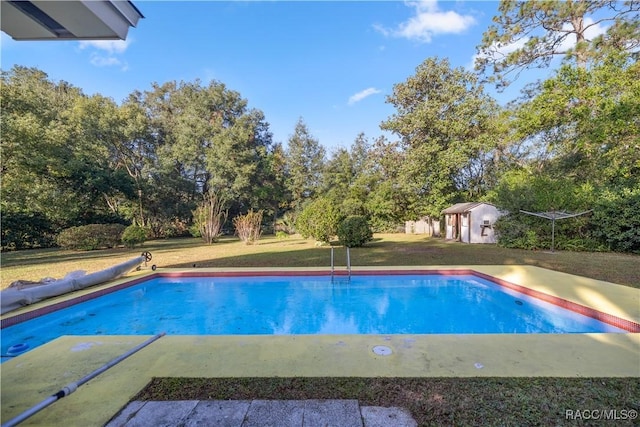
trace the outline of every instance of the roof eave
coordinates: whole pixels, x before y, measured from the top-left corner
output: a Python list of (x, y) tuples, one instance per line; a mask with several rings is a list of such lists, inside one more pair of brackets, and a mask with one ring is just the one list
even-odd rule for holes
[(120, 40), (126, 39), (129, 28), (137, 25), (138, 21), (144, 17), (139, 10), (131, 1), (119, 0), (83, 0), (51, 1), (43, 0), (21, 1), (1, 0), (1, 18), (0, 25), (1, 29), (15, 40)]

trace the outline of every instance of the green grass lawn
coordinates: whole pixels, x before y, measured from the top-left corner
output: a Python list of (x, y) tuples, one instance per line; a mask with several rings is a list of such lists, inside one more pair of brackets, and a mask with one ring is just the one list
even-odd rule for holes
[[(150, 251), (153, 255), (152, 263), (160, 268), (198, 267), (330, 267), (330, 247), (317, 247), (313, 241), (293, 236), (286, 239), (277, 239), (272, 236), (265, 236), (256, 245), (245, 245), (236, 238), (227, 237), (212, 245), (203, 244), (202, 240), (189, 238), (149, 241), (142, 248), (132, 249), (122, 248), (84, 252), (80, 252), (52, 249), (6, 252), (1, 254), (1, 288), (7, 287), (12, 281), (21, 279), (35, 281), (45, 277), (60, 278), (73, 270), (98, 271), (133, 257), (144, 251)], [(501, 248), (494, 245), (469, 245), (416, 235), (396, 234), (374, 235), (374, 240), (361, 248), (353, 248), (351, 252), (352, 266), (391, 266), (452, 265), (513, 265), (517, 264), (532, 265), (634, 287), (640, 287), (640, 256), (623, 254), (603, 253), (529, 251)], [(336, 251), (336, 265), (345, 265), (346, 259), (344, 248), (340, 247)]]
[[(190, 399), (316, 399), (339, 398), (358, 399), (362, 405), (401, 406), (408, 408), (420, 425), (592, 425), (592, 420), (577, 421), (566, 418), (566, 410), (613, 410), (640, 411), (640, 383), (637, 378), (252, 378), (156, 378), (136, 397), (140, 399), (167, 400)], [(77, 252), (53, 249), (1, 253), (2, 271), (1, 284), (3, 288), (18, 279), (35, 281), (47, 276), (59, 278), (74, 270), (97, 271), (139, 255), (143, 250), (153, 253), (152, 263), (160, 268), (207, 267), (330, 267), (330, 247), (318, 247), (312, 241), (293, 236), (283, 240), (267, 235), (254, 245), (245, 245), (234, 238), (224, 238), (212, 245), (206, 245), (196, 239), (172, 239), (147, 242), (142, 248)], [(364, 247), (351, 249), (352, 266), (390, 266), (523, 264), (536, 266), (640, 288), (640, 256), (608, 253), (584, 253), (511, 250), (491, 245), (471, 245), (447, 242), (418, 235), (386, 234), (374, 236), (374, 240)], [(344, 247), (336, 249), (336, 265), (345, 266)], [(628, 419), (608, 422), (612, 425), (633, 425), (636, 420)]]

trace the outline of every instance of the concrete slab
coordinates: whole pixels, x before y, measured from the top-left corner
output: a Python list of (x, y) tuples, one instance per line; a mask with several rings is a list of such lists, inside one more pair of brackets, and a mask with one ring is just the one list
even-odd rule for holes
[(305, 401), (281, 400), (254, 400), (249, 407), (242, 427), (303, 427)]
[(417, 424), (408, 411), (402, 408), (366, 407), (361, 408), (357, 400), (234, 400), (228, 401), (215, 400), (211, 401), (151, 401), (147, 402), (135, 401), (128, 404), (106, 427), (115, 427), (198, 426), (237, 427), (268, 426), (339, 427), (416, 427)]
[(363, 427), (362, 417), (360, 413), (360, 407), (357, 400), (305, 400), (304, 413), (304, 427), (318, 426), (327, 427)]
[(241, 427), (251, 403), (249, 400), (237, 400), (229, 401), (216, 400), (212, 401), (200, 401), (184, 422), (183, 427), (190, 427), (215, 426), (220, 427)]
[(174, 427), (182, 424), (189, 414), (194, 410), (199, 401), (189, 400), (191, 401), (147, 401), (124, 426), (129, 427)]
[(396, 407), (385, 407), (363, 406), (360, 408), (364, 426), (365, 427), (417, 427), (417, 424), (407, 409)]
[(133, 418), (134, 418), (138, 411), (145, 405), (146, 401), (132, 401), (117, 414), (115, 415), (113, 419), (108, 422), (104, 427), (120, 427), (126, 425), (127, 422)]

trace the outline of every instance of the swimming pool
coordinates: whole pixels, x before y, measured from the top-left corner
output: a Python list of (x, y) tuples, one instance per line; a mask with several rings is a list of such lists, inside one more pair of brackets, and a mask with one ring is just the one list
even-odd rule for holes
[(20, 350), (32, 349), (63, 335), (149, 335), (164, 331), (168, 334), (185, 335), (338, 334), (459, 334), (628, 332), (617, 327), (508, 288), (476, 275), (409, 274), (385, 275), (355, 275), (349, 280), (339, 276), (335, 281), (327, 275), (228, 277), (163, 277), (159, 275), (108, 294), (9, 326), (10, 319), (3, 319), (2, 340), (2, 355)]

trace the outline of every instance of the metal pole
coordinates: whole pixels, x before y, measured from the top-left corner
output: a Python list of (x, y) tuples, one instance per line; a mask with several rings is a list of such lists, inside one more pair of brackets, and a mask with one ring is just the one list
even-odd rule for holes
[(94, 378), (115, 365), (158, 339), (165, 335), (165, 331), (149, 339), (116, 358), (94, 371), (79, 380), (64, 387), (56, 393), (50, 396), (31, 408), (3, 424), (2, 427), (12, 427), (17, 425), (58, 400), (64, 398), (77, 390), (77, 388)]
[(334, 249), (335, 248), (331, 247), (331, 275), (333, 281), (334, 271)]
[(140, 188), (138, 189), (139, 201), (140, 215), (140, 219), (141, 223), (139, 225), (142, 227), (144, 227), (144, 218), (142, 202), (142, 189)]
[(554, 215), (552, 219), (552, 244), (551, 251), (554, 252), (555, 244), (555, 212)]
[(349, 275), (349, 280), (351, 277), (351, 271), (350, 254), (350, 249), (351, 248), (347, 247), (347, 264)]
[(571, 218), (583, 215), (593, 211), (591, 210), (573, 214), (569, 214), (562, 211), (558, 212), (554, 209), (550, 212), (537, 212), (539, 213), (524, 211), (526, 210), (520, 210), (520, 212), (530, 215), (552, 220), (552, 241), (551, 252), (554, 252), (555, 248), (555, 219), (562, 219)]

